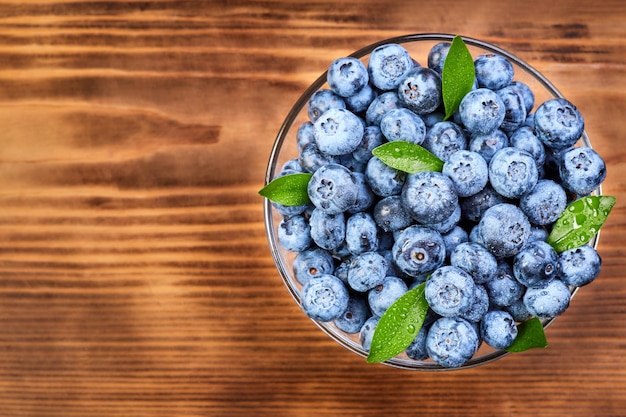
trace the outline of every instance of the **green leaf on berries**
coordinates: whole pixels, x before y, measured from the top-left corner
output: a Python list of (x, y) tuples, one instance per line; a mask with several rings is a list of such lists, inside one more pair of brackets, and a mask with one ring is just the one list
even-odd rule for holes
[(388, 166), (401, 171), (409, 173), (416, 173), (426, 171), (434, 171), (441, 172), (443, 165), (443, 161), (427, 150), (419, 145), (406, 141), (390, 141), (373, 149), (371, 153)]
[(552, 229), (547, 241), (558, 253), (581, 246), (588, 243), (597, 233), (605, 222), (616, 201), (615, 197), (611, 196), (588, 196), (580, 198), (568, 205), (558, 218)]
[(544, 348), (548, 345), (542, 322), (537, 318), (532, 318), (524, 322), (523, 322), (518, 325), (518, 335), (511, 345), (506, 350), (510, 352), (520, 352), (534, 348)]
[(445, 111), (445, 116), (444, 120), (447, 120), (458, 108), (464, 96), (473, 88), (475, 76), (475, 69), (473, 59), (467, 47), (460, 36), (455, 36), (452, 42), (444, 62), (442, 73), (442, 93)]
[(367, 363), (375, 363), (384, 361), (392, 358), (404, 351), (416, 337), (422, 326), (429, 307), (424, 295), (425, 283), (422, 283), (404, 294), (389, 307), (380, 319), (373, 334), (369, 355), (367, 359)]
[(296, 173), (285, 175), (274, 179), (259, 191), (260, 195), (267, 198), (272, 201), (287, 206), (296, 206), (306, 204), (310, 201), (307, 190), (308, 184), (312, 174), (306, 173)]

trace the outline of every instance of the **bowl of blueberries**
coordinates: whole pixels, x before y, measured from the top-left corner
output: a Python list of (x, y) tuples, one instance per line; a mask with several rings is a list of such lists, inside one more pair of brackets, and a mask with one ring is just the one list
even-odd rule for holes
[[(396, 349), (378, 362), (398, 368), (429, 371), (461, 369), (482, 365), (523, 349), (524, 340), (535, 337), (524, 325), (535, 319), (541, 332), (565, 311), (579, 288), (592, 282), (600, 273), (601, 259), (597, 251), (599, 231), (615, 200), (602, 194), (601, 185), (606, 176), (606, 163), (591, 146), (580, 111), (544, 76), (512, 53), (482, 40), (445, 34), (414, 34), (387, 39), (367, 46), (347, 56), (329, 61), (328, 69), (304, 91), (285, 118), (271, 151), (263, 190), (265, 223), (270, 250), (283, 283), (304, 314), (332, 339), (354, 353), (368, 359), (385, 341)], [(389, 331), (395, 323), (410, 331)]]

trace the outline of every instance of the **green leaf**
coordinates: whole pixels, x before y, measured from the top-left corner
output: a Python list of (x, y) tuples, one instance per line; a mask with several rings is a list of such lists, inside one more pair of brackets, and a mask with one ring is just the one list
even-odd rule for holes
[(409, 173), (414, 173), (426, 171), (434, 171), (441, 172), (443, 165), (443, 161), (427, 150), (419, 145), (406, 141), (390, 141), (373, 149), (371, 153), (387, 165), (395, 169)]
[(384, 361), (394, 357), (406, 349), (416, 337), (423, 324), (428, 309), (428, 305), (424, 294), (425, 282), (404, 293), (394, 304), (392, 304), (380, 319), (376, 328), (372, 339), (370, 351), (367, 360), (368, 363), (375, 363)]
[(542, 322), (537, 318), (532, 318), (524, 322), (523, 322), (518, 325), (518, 335), (511, 345), (506, 350), (510, 352), (521, 352), (533, 348), (544, 348), (548, 345)]
[(603, 225), (616, 201), (615, 197), (609, 196), (586, 196), (578, 199), (570, 204), (561, 214), (548, 237), (547, 242), (559, 253), (569, 249), (572, 249), (588, 243), (590, 239), (594, 237)]
[(287, 206), (296, 206), (305, 204), (310, 201), (307, 190), (308, 184), (312, 174), (306, 173), (296, 173), (294, 174), (288, 174), (274, 179), (259, 191), (260, 195), (267, 198), (272, 201)]
[(473, 88), (475, 76), (475, 69), (473, 59), (467, 47), (460, 36), (455, 36), (445, 59), (442, 74), (442, 93), (445, 111), (445, 116), (444, 120), (448, 119), (458, 108), (464, 96)]

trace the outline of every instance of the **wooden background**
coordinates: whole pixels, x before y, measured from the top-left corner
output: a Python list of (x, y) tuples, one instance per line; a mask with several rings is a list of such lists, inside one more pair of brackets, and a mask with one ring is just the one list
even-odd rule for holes
[[(423, 415), (530, 416), (626, 416), (626, 248), (623, 235), (626, 219), (626, 4), (623, 0), (481, 1), (426, 0), (416, 1), (129, 1), (0, 1), (0, 416), (374, 416)], [(619, 198), (598, 246), (605, 262), (599, 279), (576, 296), (569, 311), (548, 330), (550, 348), (513, 355), (484, 367), (454, 373), (421, 373), (371, 365), (335, 344), (298, 310), (278, 275), (268, 249), (263, 224), (262, 200), (256, 192), (262, 186), (268, 155), (282, 119), (303, 90), (335, 59), (377, 40), (405, 33), (447, 32), (485, 39), (513, 51), (545, 74), (585, 115), (588, 134), (610, 167), (603, 191)]]

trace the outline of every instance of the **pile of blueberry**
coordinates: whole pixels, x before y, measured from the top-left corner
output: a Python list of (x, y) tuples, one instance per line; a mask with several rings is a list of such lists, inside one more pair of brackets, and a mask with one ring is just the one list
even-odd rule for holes
[[(308, 102), (308, 119), (297, 130), (298, 156), (282, 166), (279, 176), (301, 172), (313, 174), (308, 184), (309, 204), (294, 207), (272, 203), (282, 216), (277, 232), (280, 245), (297, 254), (293, 263), (294, 278), (302, 285), (301, 301), (304, 312), (315, 320), (332, 323), (345, 333), (358, 334), (364, 350), (369, 350), (373, 332), (381, 315), (409, 288), (424, 282), (429, 311), (422, 329), (406, 351), (408, 357), (419, 361), (430, 358), (444, 367), (458, 367), (471, 359), (482, 342), (496, 349), (506, 349), (517, 336), (517, 324), (532, 317), (549, 318), (560, 315), (570, 304), (570, 287), (586, 285), (599, 275), (601, 260), (594, 248), (586, 244), (558, 253), (546, 241), (551, 228), (568, 203), (595, 190), (606, 177), (605, 161), (591, 148), (578, 144), (584, 129), (583, 118), (574, 105), (562, 98), (551, 99), (535, 107), (535, 96), (527, 84), (514, 80), (514, 68), (506, 58), (492, 53), (475, 57), (475, 86), (463, 99), (457, 111), (448, 121), (443, 117), (441, 72), (450, 44), (442, 41), (429, 51), (427, 67), (419, 65), (401, 44), (385, 44), (372, 51), (366, 64), (350, 56), (334, 60), (327, 72), (327, 87), (315, 92)], [(393, 169), (371, 154), (373, 148), (396, 139), (420, 145), (445, 162), (442, 171), (411, 174)]]

